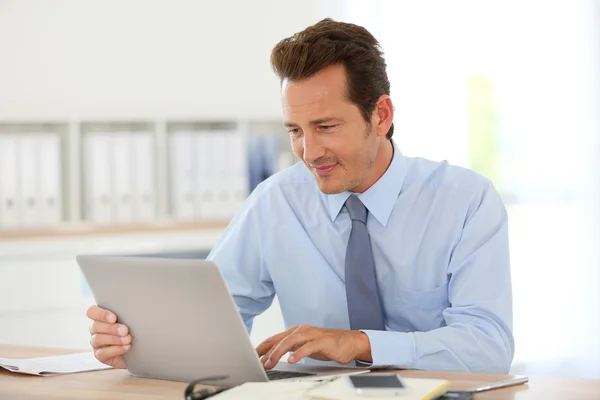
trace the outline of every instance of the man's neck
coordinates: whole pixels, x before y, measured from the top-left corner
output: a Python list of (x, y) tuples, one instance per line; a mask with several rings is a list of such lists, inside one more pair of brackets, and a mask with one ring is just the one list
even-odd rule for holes
[(380, 142), (380, 148), (375, 162), (367, 178), (360, 187), (355, 188), (351, 191), (358, 193), (362, 193), (369, 189), (373, 185), (383, 176), (391, 164), (394, 154), (394, 147), (392, 141), (386, 138)]

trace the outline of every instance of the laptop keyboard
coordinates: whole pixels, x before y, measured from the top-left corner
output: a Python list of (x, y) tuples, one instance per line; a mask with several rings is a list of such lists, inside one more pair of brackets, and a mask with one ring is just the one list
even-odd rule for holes
[(268, 370), (266, 372), (269, 380), (274, 380), (294, 378), (298, 378), (312, 376), (317, 375), (314, 373), (301, 372), (291, 371)]

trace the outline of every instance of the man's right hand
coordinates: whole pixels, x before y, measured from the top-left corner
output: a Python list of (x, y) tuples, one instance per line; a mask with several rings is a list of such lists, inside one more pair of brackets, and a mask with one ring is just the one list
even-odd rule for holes
[(130, 349), (132, 339), (127, 326), (116, 322), (117, 318), (115, 314), (109, 311), (95, 305), (88, 308), (86, 316), (94, 321), (90, 326), (90, 332), (91, 336), (90, 343), (93, 349), (96, 359), (105, 364), (113, 367), (123, 369), (127, 367), (122, 355)]

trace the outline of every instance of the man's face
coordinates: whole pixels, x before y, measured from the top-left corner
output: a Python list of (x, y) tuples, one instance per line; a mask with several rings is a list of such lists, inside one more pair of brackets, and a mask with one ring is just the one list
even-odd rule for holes
[(366, 123), (358, 107), (346, 99), (345, 69), (341, 64), (325, 68), (310, 78), (300, 81), (292, 81), (284, 80), (282, 84), (282, 102), (285, 125), (288, 129), (293, 150), (296, 155), (301, 158), (314, 176), (321, 191), (327, 194), (333, 194), (348, 191), (363, 192), (372, 184), (366, 182), (377, 158), (380, 138), (375, 134), (371, 124)]

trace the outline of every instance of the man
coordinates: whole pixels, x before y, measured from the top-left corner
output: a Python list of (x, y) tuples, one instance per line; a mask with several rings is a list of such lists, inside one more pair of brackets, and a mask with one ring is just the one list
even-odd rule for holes
[[(281, 80), (281, 98), (284, 118), (294, 153), (304, 161), (271, 177), (256, 188), (208, 255), (219, 266), (249, 331), (254, 317), (268, 308), (277, 293), (287, 329), (258, 345), (257, 351), (266, 369), (273, 368), (284, 354), (291, 352), (290, 363), (327, 361), (345, 364), (356, 361), (370, 366), (498, 373), (508, 373), (514, 352), (510, 275), (506, 211), (491, 182), (468, 170), (422, 159), (404, 157), (392, 140), (394, 113), (384, 59), (375, 38), (363, 27), (326, 19), (277, 44), (272, 53), (272, 65)], [(122, 355), (129, 349), (132, 339), (126, 326), (117, 323), (115, 314), (94, 306), (87, 311), (93, 321), (91, 343), (100, 362), (121, 368), (125, 367)]]

